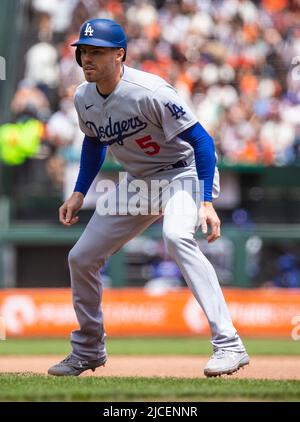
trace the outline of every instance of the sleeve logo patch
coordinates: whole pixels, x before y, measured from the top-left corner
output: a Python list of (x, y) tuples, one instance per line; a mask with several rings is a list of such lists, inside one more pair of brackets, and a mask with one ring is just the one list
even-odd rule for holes
[(182, 106), (180, 107), (173, 103), (174, 104), (170, 104), (169, 102), (163, 105), (165, 105), (168, 109), (170, 112), (172, 117), (173, 117), (177, 120), (182, 117), (182, 116), (186, 114)]

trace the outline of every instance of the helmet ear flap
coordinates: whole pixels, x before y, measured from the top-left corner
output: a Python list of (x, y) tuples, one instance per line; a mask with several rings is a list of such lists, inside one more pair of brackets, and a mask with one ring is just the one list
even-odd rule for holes
[(79, 66), (82, 67), (81, 54), (80, 47), (77, 46), (75, 52), (76, 60)]

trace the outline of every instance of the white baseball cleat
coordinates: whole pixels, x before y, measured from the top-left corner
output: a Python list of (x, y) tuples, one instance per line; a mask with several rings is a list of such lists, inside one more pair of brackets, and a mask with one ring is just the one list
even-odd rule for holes
[(207, 377), (211, 377), (220, 376), (225, 374), (230, 375), (237, 371), (242, 367), (250, 363), (250, 359), (248, 355), (245, 351), (241, 352), (228, 351), (224, 349), (217, 349), (212, 356), (208, 362), (204, 369), (204, 373)]

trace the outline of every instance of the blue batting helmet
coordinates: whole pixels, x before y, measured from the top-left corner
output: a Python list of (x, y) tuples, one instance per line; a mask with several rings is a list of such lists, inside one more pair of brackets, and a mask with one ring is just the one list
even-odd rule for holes
[(81, 59), (81, 53), (77, 46), (83, 45), (87, 45), (101, 47), (123, 48), (125, 52), (123, 59), (124, 62), (126, 58), (126, 54), (127, 44), (126, 35), (122, 27), (118, 23), (113, 20), (107, 19), (94, 19), (84, 22), (81, 28), (79, 40), (70, 45), (77, 47), (76, 52), (76, 59), (79, 65), (82, 66)]

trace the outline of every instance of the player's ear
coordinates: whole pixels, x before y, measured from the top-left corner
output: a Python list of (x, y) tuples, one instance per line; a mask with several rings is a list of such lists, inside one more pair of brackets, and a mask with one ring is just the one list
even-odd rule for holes
[(123, 60), (125, 54), (125, 50), (122, 48), (118, 48), (117, 51), (117, 61), (121, 63)]
[(80, 67), (82, 67), (81, 55), (81, 51), (79, 46), (77, 46), (75, 52), (76, 60)]

